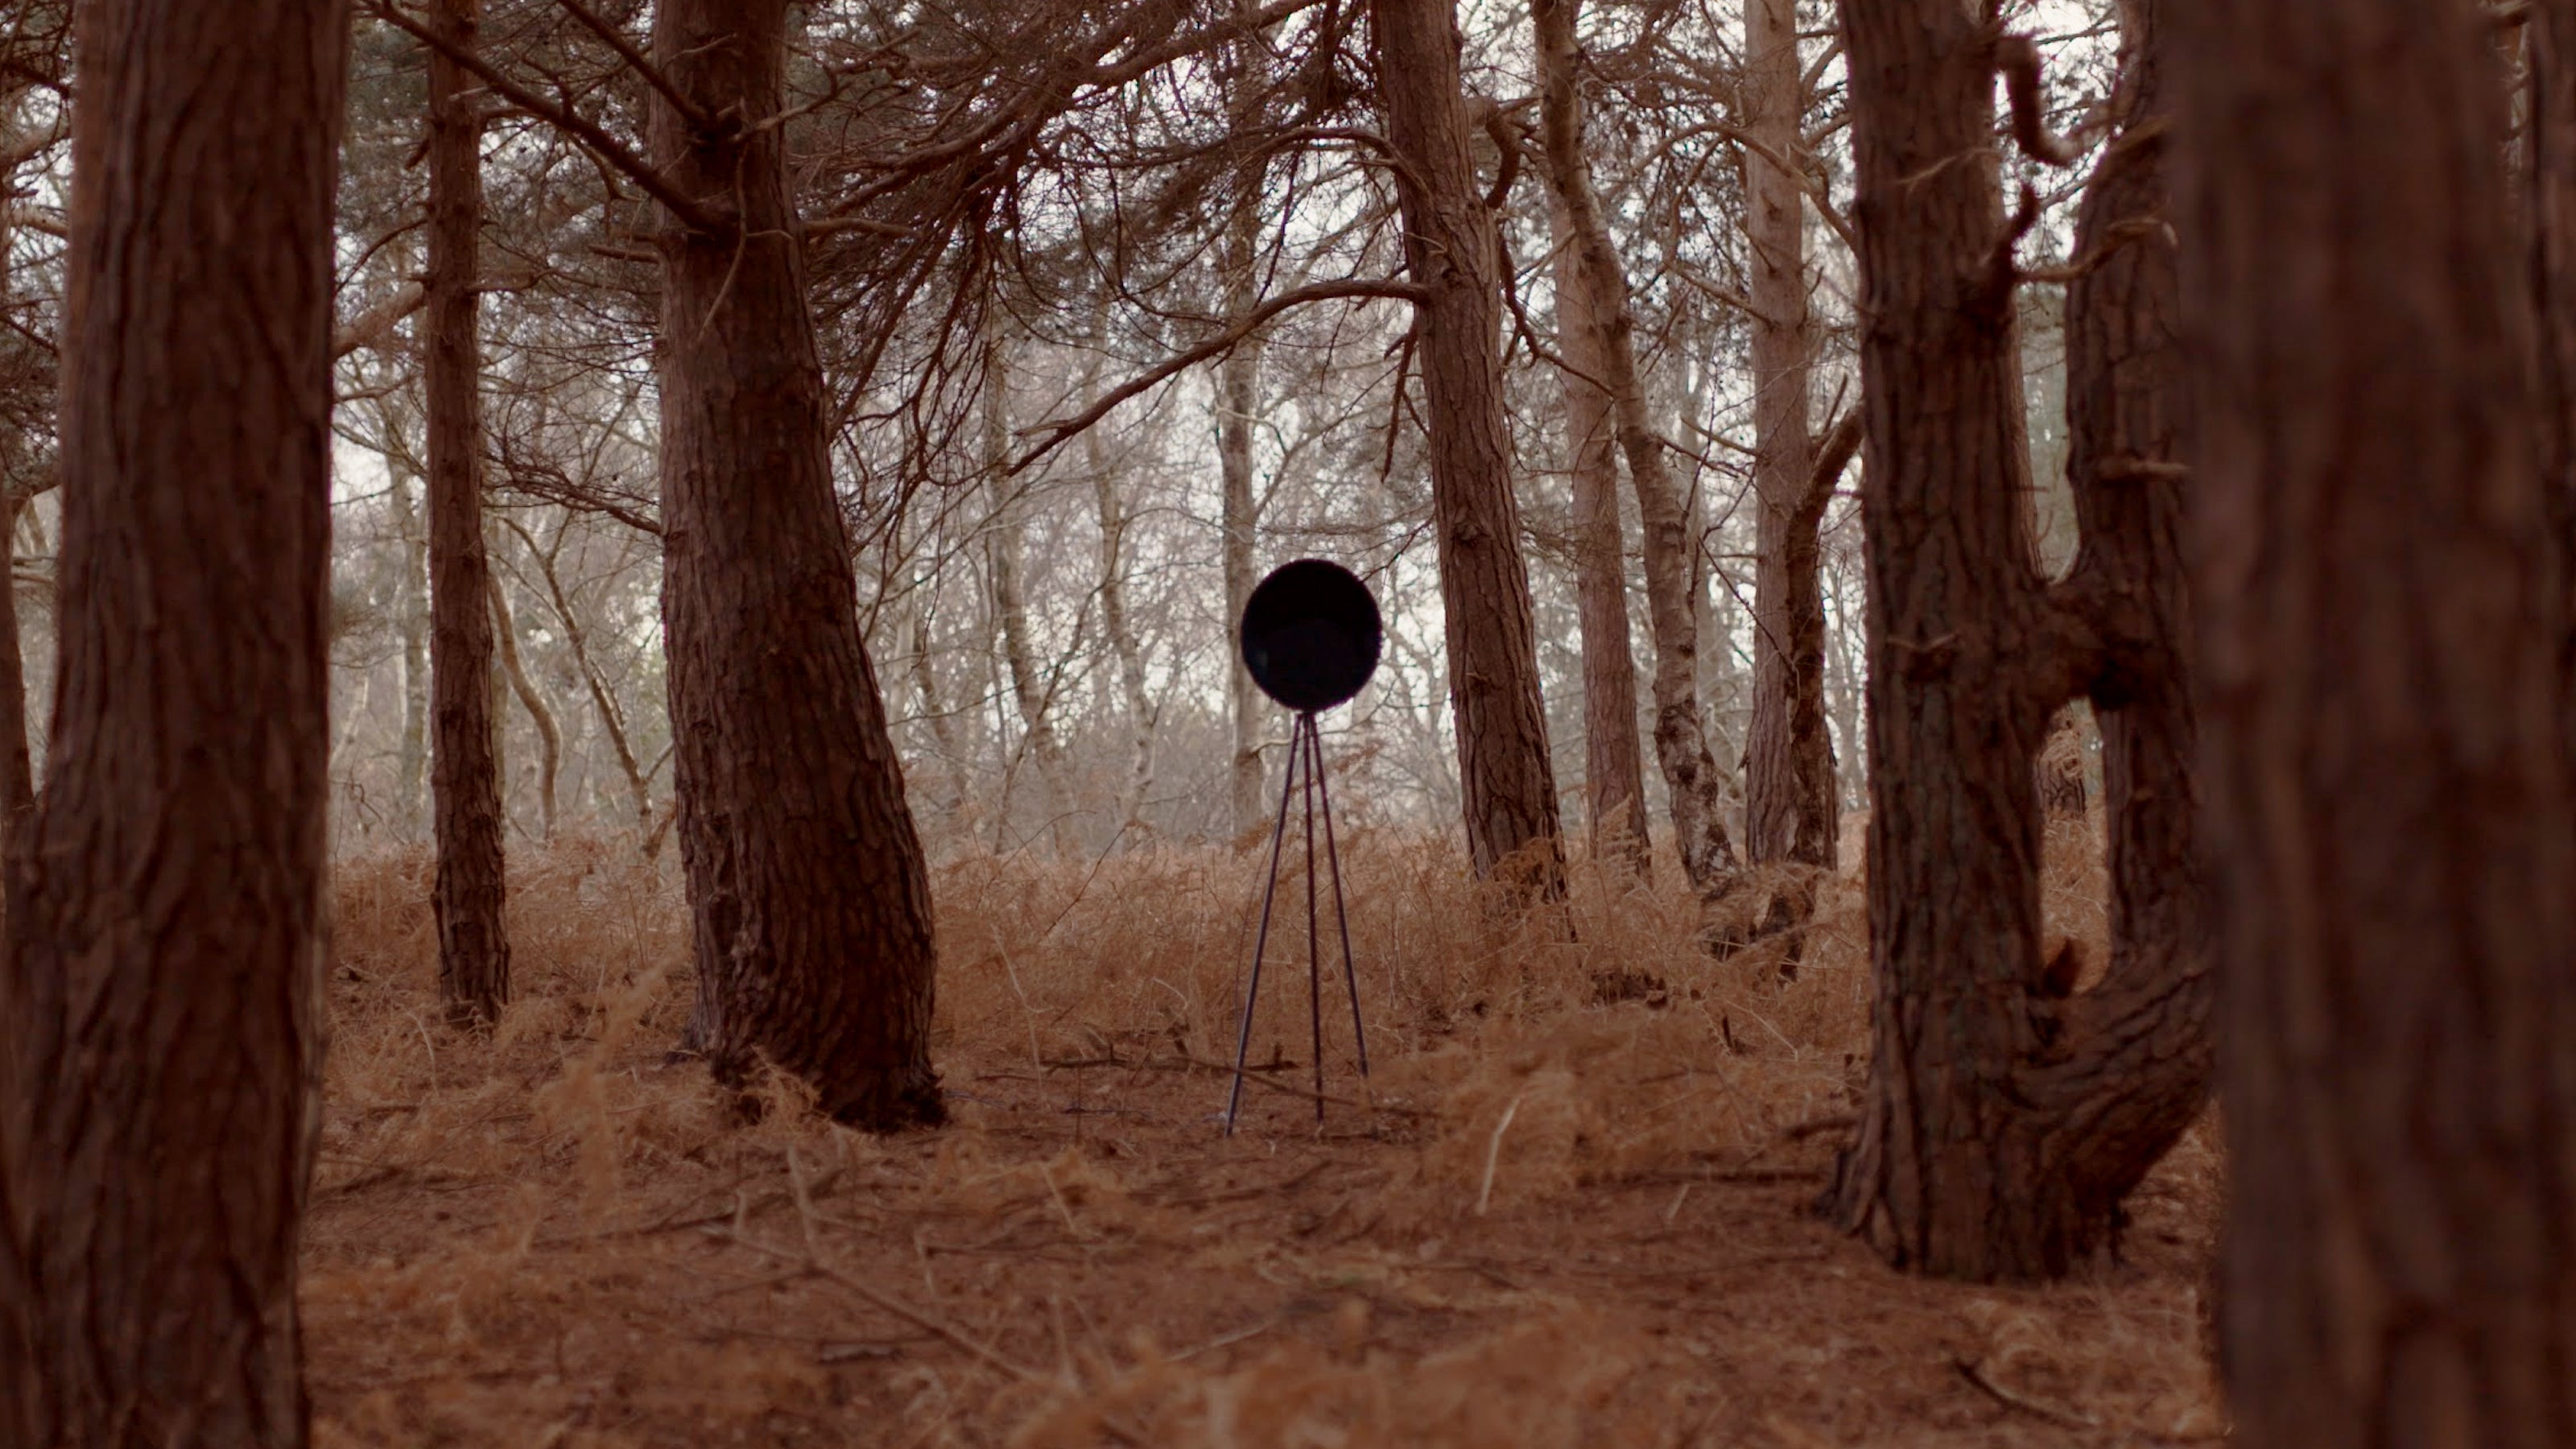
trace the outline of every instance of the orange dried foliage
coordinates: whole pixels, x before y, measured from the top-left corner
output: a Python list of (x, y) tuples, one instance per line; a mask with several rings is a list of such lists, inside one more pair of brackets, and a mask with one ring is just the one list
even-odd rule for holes
[[(1232, 1141), (1217, 1134), (1263, 860), (1222, 850), (1147, 850), (1094, 862), (972, 856), (936, 872), (943, 964), (937, 1050), (958, 1118), (945, 1132), (875, 1140), (812, 1118), (792, 1082), (771, 1083), (761, 1120), (741, 1127), (694, 1066), (664, 1060), (689, 1001), (686, 919), (677, 886), (614, 839), (574, 839), (517, 862), (511, 902), (519, 996), (489, 1039), (450, 1033), (435, 1010), (427, 861), (416, 855), (347, 861), (339, 872), (327, 1115), (308, 1247), (307, 1340), (322, 1445), (1075, 1445), (2090, 1445), (2194, 1439), (2221, 1428), (2196, 1322), (2219, 1185), (2214, 1144), (2197, 1132), (2140, 1194), (2125, 1261), (2051, 1290), (1978, 1289), (1902, 1279), (1801, 1211), (1820, 1187), (1865, 1049), (1868, 988), (1858, 883), (1826, 878), (1794, 981), (1780, 980), (1778, 941), (1714, 960), (1686, 889), (1579, 862), (1565, 909), (1520, 915), (1473, 883), (1445, 844), (1365, 831), (1343, 845), (1374, 1076), (1358, 1079), (1326, 914), (1327, 1118), (1319, 1130), (1309, 1097), (1303, 890), (1284, 891), (1252, 1054), (1264, 1066)], [(2099, 946), (2099, 844), (2052, 839), (2048, 901), (2055, 930)]]

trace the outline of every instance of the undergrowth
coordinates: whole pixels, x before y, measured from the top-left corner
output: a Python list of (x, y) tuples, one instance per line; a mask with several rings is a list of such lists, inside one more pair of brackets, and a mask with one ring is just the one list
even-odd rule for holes
[[(1519, 911), (1473, 882), (1445, 844), (1366, 830), (1341, 842), (1370, 1075), (1359, 1076), (1329, 899), (1322, 914), (1326, 1099), (1316, 1120), (1302, 875), (1282, 882), (1238, 1134), (1219, 1135), (1265, 859), (1221, 850), (1141, 850), (1099, 859), (971, 855), (934, 871), (942, 965), (934, 1046), (956, 1118), (943, 1132), (871, 1139), (818, 1120), (784, 1080), (745, 1127), (694, 1066), (665, 1059), (688, 1006), (687, 916), (675, 878), (617, 839), (570, 837), (513, 863), (514, 1001), (488, 1038), (448, 1031), (436, 1010), (429, 860), (416, 853), (345, 861), (337, 877), (333, 1029), (304, 1306), (323, 1444), (1518, 1445), (2120, 1442), (2211, 1433), (2214, 1414), (2194, 1321), (2217, 1184), (2213, 1153), (2196, 1135), (2140, 1196), (2130, 1260), (2071, 1287), (2003, 1292), (1904, 1281), (1805, 1215), (1865, 1066), (1868, 992), (1860, 887), (1853, 874), (1773, 880), (1818, 901), (1812, 925), (1720, 956), (1705, 945), (1742, 924), (1708, 920), (1677, 881), (1640, 882), (1612, 860), (1578, 862), (1563, 906)], [(2052, 838), (2047, 901), (2054, 929), (2099, 946), (2100, 849), (2080, 823)]]

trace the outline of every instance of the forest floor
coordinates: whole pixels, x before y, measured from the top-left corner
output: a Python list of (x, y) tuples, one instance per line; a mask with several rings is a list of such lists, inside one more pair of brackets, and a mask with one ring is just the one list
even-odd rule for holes
[[(1810, 1215), (1865, 1065), (1867, 985), (1857, 882), (1833, 879), (1793, 980), (1772, 948), (1712, 959), (1687, 891), (1584, 862), (1564, 918), (1511, 918), (1477, 893), (1451, 850), (1366, 831), (1344, 846), (1374, 1074), (1363, 1083), (1350, 1056), (1347, 998), (1327, 987), (1327, 1112), (1319, 1127), (1310, 1095), (1303, 900), (1284, 896), (1253, 1058), (1264, 1065), (1233, 1139), (1218, 1132), (1262, 859), (1218, 850), (1146, 850), (1099, 860), (973, 857), (935, 871), (944, 964), (936, 1052), (956, 1118), (947, 1129), (878, 1140), (818, 1121), (782, 1087), (747, 1127), (696, 1067), (664, 1061), (688, 1005), (685, 914), (671, 868), (647, 870), (620, 841), (571, 839), (522, 862), (513, 879), (518, 1000), (489, 1040), (439, 1025), (425, 856), (344, 861), (338, 880), (332, 1047), (304, 1297), (309, 1372), (321, 1445), (1513, 1446), (2159, 1446), (2222, 1435), (2200, 1310), (2221, 1188), (2213, 1123), (2203, 1123), (2140, 1190), (2120, 1256), (2059, 1287), (2000, 1289), (1911, 1280)], [(2079, 825), (2052, 841), (2049, 901), (2054, 928), (2099, 941), (2099, 847)]]

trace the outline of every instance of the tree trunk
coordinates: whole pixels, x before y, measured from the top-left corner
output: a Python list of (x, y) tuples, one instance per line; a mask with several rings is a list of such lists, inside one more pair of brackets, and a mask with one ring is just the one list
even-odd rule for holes
[(982, 396), (985, 452), (992, 511), (986, 526), (985, 541), (993, 608), (1013, 700), (1022, 721), (1026, 751), (1040, 776), (1047, 819), (1046, 834), (1055, 855), (1073, 853), (1071, 783), (1052, 713), (1056, 683), (1039, 664), (1024, 591), (1025, 533), (1016, 486), (1005, 473), (1011, 458), (1006, 353), (997, 339), (987, 353)]
[[(425, 291), (428, 494), (437, 869), (433, 899), (439, 939), (439, 992), (450, 1021), (494, 1025), (510, 993), (510, 952), (504, 923), (505, 885), (502, 799), (493, 739), (493, 623), (486, 596), (494, 592), (483, 532), (483, 440), (480, 398), (478, 243), (482, 208), (480, 99), (473, 78), (443, 50), (429, 53), (429, 253)], [(440, 0), (432, 15), (443, 37), (462, 50), (474, 45), (480, 0)]]
[(548, 599), (625, 782), (640, 841), (656, 838), (648, 773), (636, 755), (622, 715), (608, 683), (594, 663), (588, 647), (588, 635), (563, 584), (559, 564), (560, 551), (571, 519), (567, 514), (550, 547), (540, 549), (532, 535), (512, 524), (546, 584)]
[(969, 792), (969, 774), (964, 747), (939, 686), (937, 664), (932, 651), (927, 581), (917, 579), (913, 588), (915, 603), (912, 619), (911, 664), (913, 681), (941, 764), (949, 782), (949, 793), (942, 812), (953, 829), (967, 807)]
[(25, 843), (34, 817), (36, 801), (28, 725), (24, 659), (15, 581), (15, 540), (19, 515), (31, 500), (15, 488), (0, 484), (7, 492), (0, 494), (0, 861), (5, 861)]
[(1459, 43), (1451, 0), (1375, 0), (1373, 27), (1390, 144), (1405, 161), (1397, 183), (1408, 274), (1428, 295), (1417, 312), (1418, 354), (1425, 391), (1450, 690), (1471, 859), (1478, 876), (1508, 875), (1550, 898), (1563, 893), (1563, 848), (1536, 658), (1535, 631), (1504, 414), (1499, 331), (1499, 262), (1493, 218), (1476, 188), (1460, 81)]
[[(1260, 407), (1261, 350), (1257, 335), (1246, 338), (1227, 353), (1219, 368), (1218, 446), (1222, 489), (1221, 511), (1222, 557), (1229, 650), (1227, 677), (1233, 751), (1229, 772), (1232, 830), (1238, 838), (1260, 831), (1269, 818), (1261, 756), (1267, 707), (1241, 656), (1240, 623), (1255, 585), (1258, 512), (1253, 463), (1253, 429)], [(1239, 199), (1220, 252), (1228, 319), (1242, 318), (1256, 305), (1255, 253), (1259, 227), (1258, 194)]]
[(1735, 874), (1736, 857), (1723, 822), (1723, 777), (1709, 748), (1698, 680), (1701, 633), (1693, 599), (1695, 571), (1688, 509), (1663, 460), (1663, 443), (1649, 423), (1635, 360), (1634, 325), (1625, 278), (1592, 190), (1583, 149), (1583, 121), (1578, 88), (1577, 0), (1532, 0), (1541, 83), (1542, 138), (1550, 184), (1573, 241), (1575, 279), (1585, 294), (1582, 304), (1598, 330), (1598, 376), (1609, 395), (1616, 432), (1639, 503), (1642, 546), (1655, 657), (1652, 677), (1655, 750), (1667, 790), (1681, 863), (1691, 883), (1708, 892), (1721, 888)]
[(403, 720), (397, 755), (396, 808), (405, 839), (416, 839), (423, 819), (423, 796), (429, 771), (430, 699), (430, 624), (423, 570), (425, 540), (408, 470), (388, 452), (385, 458), (396, 521), (400, 579), (396, 597), (403, 683)]
[(676, 227), (663, 241), (660, 478), (666, 549), (664, 604), (682, 850), (692, 911), (699, 998), (689, 1037), (724, 1082), (742, 1083), (764, 1060), (808, 1080), (827, 1114), (874, 1129), (942, 1120), (944, 1113), (928, 1047), (936, 973), (926, 869), (859, 623), (846, 526), (833, 491), (822, 377), (807, 299), (800, 222), (788, 197), (781, 114), (786, 0), (665, 0), (654, 8), (653, 58), (704, 124), (656, 92), (649, 129), (655, 166), (721, 224), (704, 231)]
[(2526, 217), (2536, 328), (2540, 414), (2540, 463), (2565, 621), (2561, 629), (2559, 669), (2571, 760), (2576, 760), (2576, 0), (2533, 0), (2525, 36), (2525, 57), (2530, 89), (2527, 112), (2529, 196)]
[[(1873, 1064), (1856, 1143), (1843, 1156), (1828, 1206), (1900, 1265), (1974, 1281), (2056, 1277), (2114, 1239), (2121, 1200), (2203, 1107), (2209, 1075), (2208, 990), (2189, 847), (2190, 705), (2172, 655), (2186, 616), (2173, 540), (2179, 509), (2173, 261), (2162, 245), (2161, 115), (2154, 113), (2152, 16), (2128, 57), (2138, 105), (2086, 190), (2077, 247), (2102, 263), (2070, 299), (2069, 417), (2086, 529), (2085, 582), (2052, 596), (2038, 580), (2026, 542), (2020, 384), (2010, 244), (1992, 152), (1994, 37), (1952, 0), (1851, 0), (1846, 6), (1863, 258), (1871, 721), (1870, 923), (1876, 991)], [(2114, 961), (2104, 982), (2073, 998), (2044, 970), (2038, 950), (2040, 833), (2034, 755), (2060, 703), (2080, 691), (2125, 717), (2113, 795)]]
[(32, 844), (9, 867), (6, 964), (0, 978), (0, 1444), (12, 1449), (175, 1444), (302, 1446), (309, 1425), (298, 1350), (297, 1257), (318, 1119), (326, 860), (332, 215), (349, 23), (344, 4), (187, 5), (97, 0), (83, 8), (59, 423), (64, 491), (56, 732)]
[(1844, 592), (1841, 570), (1824, 574), (1832, 603), (1835, 626), (1831, 632), (1828, 660), (1835, 726), (1842, 745), (1837, 757), (1838, 801), (1866, 798), (1868, 762), (1863, 739), (1862, 708), (1865, 686), (1857, 660), (1859, 651), (1851, 636), (1865, 628), (1865, 622), (1857, 618)]
[(502, 672), (535, 728), (539, 739), (538, 788), (542, 840), (552, 842), (558, 818), (558, 784), (562, 751), (561, 729), (554, 710), (523, 664), (513, 611), (498, 576), (486, 574), (488, 598)]
[[(1104, 630), (1114, 658), (1131, 741), (1131, 764), (1119, 816), (1121, 827), (1137, 819), (1153, 776), (1156, 719), (1147, 693), (1142, 649), (1126, 608), (1126, 513), (1118, 482), (1096, 427), (1084, 433), (1086, 462), (1091, 473), (1101, 538), (1101, 570), (1100, 597)], [(1096, 370), (1090, 381), (1096, 391)]]
[(1805, 266), (1803, 184), (1762, 153), (1794, 161), (1804, 156), (1803, 91), (1794, 0), (1745, 0), (1744, 128), (1749, 139), (1745, 159), (1755, 443), (1753, 478), (1757, 525), (1752, 712), (1747, 734), (1745, 850), (1750, 861), (1832, 865), (1837, 818), (1830, 739), (1823, 706), (1823, 615), (1817, 577), (1817, 519), (1806, 516), (1815, 456), (1809, 413), (1813, 347)]
[[(33, 502), (35, 483), (27, 474), (31, 449), (24, 429), (12, 425), (0, 445), (0, 862), (23, 844), (36, 805), (27, 713), (24, 658), (15, 584), (15, 549), (17, 525), (21, 512)], [(25, 84), (12, 81), (5, 104), (0, 104), (0, 141), (15, 150), (20, 143)], [(0, 213), (0, 308), (6, 308), (15, 293), (12, 229), (8, 217)], [(0, 186), (14, 196), (18, 167), (0, 168)]]
[(2576, 1439), (2576, 974), (2576, 840), (2557, 673), (2563, 603), (2545, 542), (2548, 508), (2538, 471), (2527, 296), (2511, 266), (2489, 11), (2466, 0), (2288, 0), (2263, 8), (2176, 0), (2194, 182), (2186, 221), (2204, 414), (2194, 546), (2209, 743), (2210, 857), (2219, 887), (2230, 1190), (2221, 1351), (2239, 1435), (2256, 1443), (2562, 1445)]
[(1637, 679), (1629, 625), (1623, 532), (1619, 510), (1617, 444), (1609, 396), (1599, 382), (1605, 371), (1602, 334), (1590, 307), (1564, 205), (1559, 198), (1550, 210), (1558, 250), (1555, 260), (1557, 343), (1566, 365), (1561, 374), (1561, 408), (1566, 432), (1584, 697), (1587, 817), (1596, 853), (1615, 840), (1639, 874), (1650, 872), (1649, 825), (1644, 796), (1642, 747), (1637, 726)]

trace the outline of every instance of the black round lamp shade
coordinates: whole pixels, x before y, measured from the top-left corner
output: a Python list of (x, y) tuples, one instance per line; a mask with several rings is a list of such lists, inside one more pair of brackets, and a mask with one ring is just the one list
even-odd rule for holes
[(1346, 568), (1322, 559), (1300, 559), (1275, 569), (1256, 587), (1246, 605), (1241, 628), (1243, 658), (1251, 676), (1267, 695), (1289, 709), (1307, 713), (1336, 707), (1356, 696), (1373, 674), (1382, 654), (1382, 619), (1368, 588)]

